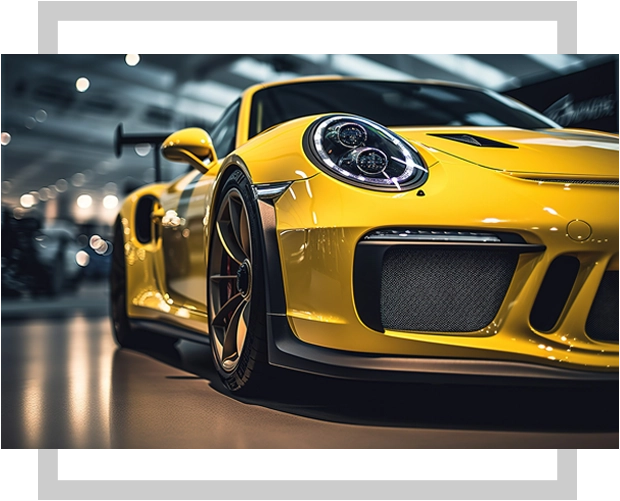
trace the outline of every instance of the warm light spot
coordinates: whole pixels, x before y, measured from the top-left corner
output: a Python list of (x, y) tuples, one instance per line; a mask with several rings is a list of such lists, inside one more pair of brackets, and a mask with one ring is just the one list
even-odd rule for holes
[(118, 198), (114, 195), (108, 195), (103, 198), (103, 205), (105, 209), (114, 209), (118, 204)]
[(90, 257), (86, 251), (82, 250), (81, 250), (76, 253), (75, 259), (77, 264), (81, 267), (85, 267), (89, 264), (90, 260)]
[(85, 77), (81, 77), (77, 79), (75, 84), (76, 88), (79, 92), (85, 92), (90, 86), (90, 81)]
[(137, 54), (127, 54), (125, 57), (125, 61), (128, 66), (136, 66), (140, 61), (140, 56)]
[(92, 204), (92, 198), (91, 196), (87, 194), (83, 194), (78, 197), (76, 202), (79, 208), (85, 209), (89, 208)]
[(36, 204), (36, 200), (34, 196), (32, 194), (28, 193), (23, 195), (20, 198), (20, 204), (25, 208), (30, 208)]
[(489, 223), (494, 224), (492, 223), (497, 223), (501, 222), (501, 220), (496, 218), (484, 218), (486, 219), (482, 220), (482, 223)]
[(0, 142), (2, 146), (6, 146), (10, 143), (11, 139), (11, 135), (7, 132), (2, 132), (0, 138)]
[(547, 207), (546, 206), (543, 210), (548, 212), (549, 213), (553, 215), (558, 215), (557, 210), (556, 212), (553, 208)]

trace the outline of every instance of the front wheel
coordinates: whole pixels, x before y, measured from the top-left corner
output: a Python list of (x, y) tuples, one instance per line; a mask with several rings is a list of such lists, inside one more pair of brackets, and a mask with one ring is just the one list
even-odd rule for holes
[(208, 265), (208, 297), (212, 356), (219, 375), (226, 387), (233, 392), (253, 393), (265, 386), (269, 374), (266, 349), (266, 319), (264, 273), (260, 240), (261, 225), (250, 182), (241, 171), (235, 171), (226, 181), (220, 194), (214, 212), (216, 219), (211, 228), (210, 247)]

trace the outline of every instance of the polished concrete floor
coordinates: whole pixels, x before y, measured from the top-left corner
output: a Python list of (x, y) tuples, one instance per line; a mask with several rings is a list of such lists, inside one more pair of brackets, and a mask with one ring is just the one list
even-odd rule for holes
[(59, 308), (63, 315), (53, 315), (54, 308), (24, 308), (17, 313), (3, 303), (2, 333), (2, 448), (517, 448), (618, 448), (618, 384), (604, 387), (572, 389), (375, 384), (327, 379), (282, 371), (281, 380), (269, 394), (259, 399), (237, 398), (226, 391), (219, 382), (210, 359), (209, 347), (183, 341), (173, 350), (145, 353), (116, 348), (103, 306), (82, 309), (70, 307), (80, 303), (79, 297)]

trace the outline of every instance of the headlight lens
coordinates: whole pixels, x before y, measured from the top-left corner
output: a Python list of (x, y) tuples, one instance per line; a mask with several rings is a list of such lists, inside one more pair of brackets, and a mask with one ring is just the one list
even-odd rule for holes
[(388, 129), (377, 123), (361, 117), (341, 116), (322, 117), (308, 128), (304, 142), (307, 155), (322, 169), (352, 184), (387, 191), (403, 191), (418, 187), (424, 183), (428, 176), (428, 171), (420, 155), (411, 145)]

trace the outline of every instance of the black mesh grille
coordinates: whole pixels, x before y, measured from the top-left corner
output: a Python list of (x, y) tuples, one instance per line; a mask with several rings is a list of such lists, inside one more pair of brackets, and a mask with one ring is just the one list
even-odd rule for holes
[(600, 285), (588, 317), (586, 325), (586, 331), (589, 337), (596, 340), (609, 341), (618, 341), (619, 337), (619, 278), (618, 271), (606, 271)]
[(394, 330), (442, 332), (472, 332), (484, 328), (494, 319), (505, 296), (518, 260), (518, 254), (506, 250), (478, 249), (462, 249), (395, 247), (386, 252), (383, 264), (380, 301), (381, 307), (381, 317), (384, 328)]

